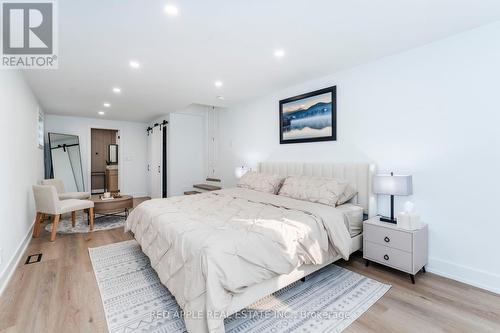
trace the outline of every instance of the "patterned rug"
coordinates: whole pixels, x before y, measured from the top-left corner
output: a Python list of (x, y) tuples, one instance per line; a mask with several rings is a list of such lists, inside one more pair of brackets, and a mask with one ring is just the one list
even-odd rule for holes
[[(305, 282), (298, 281), (280, 290), (225, 320), (226, 333), (299, 332), (318, 333), (341, 332), (387, 292), (391, 286), (376, 281), (332, 264), (310, 275)], [(182, 333), (186, 332), (183, 320), (179, 315), (180, 309), (173, 296), (161, 283), (155, 271), (151, 268), (149, 260), (143, 253), (135, 239), (100, 247), (88, 249), (101, 295), (108, 326), (109, 332), (143, 332)], [(164, 314), (158, 317), (157, 313)]]
[[(115, 216), (107, 216), (99, 217), (101, 215), (96, 215), (98, 218), (94, 220), (94, 229), (90, 232), (87, 218), (87, 214), (85, 213), (77, 212), (75, 227), (72, 226), (71, 221), (71, 214), (65, 214), (62, 216), (57, 229), (57, 233), (62, 234), (67, 234), (86, 233), (123, 227), (125, 221), (125, 217)], [(44, 228), (50, 233), (52, 229), (52, 223), (48, 223)]]

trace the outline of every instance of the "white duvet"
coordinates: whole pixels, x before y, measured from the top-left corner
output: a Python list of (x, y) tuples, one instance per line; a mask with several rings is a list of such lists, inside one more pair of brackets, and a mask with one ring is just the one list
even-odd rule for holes
[(302, 264), (322, 264), (337, 253), (347, 260), (350, 252), (351, 240), (342, 212), (332, 207), (246, 189), (236, 188), (195, 195), (150, 200), (143, 203), (133, 210), (126, 222), (125, 231), (132, 231), (162, 282), (174, 296), (183, 310), (187, 331), (197, 333), (206, 332), (217, 333), (224, 332), (223, 317), (233, 295), (245, 291), (245, 288), (281, 274), (287, 274)]

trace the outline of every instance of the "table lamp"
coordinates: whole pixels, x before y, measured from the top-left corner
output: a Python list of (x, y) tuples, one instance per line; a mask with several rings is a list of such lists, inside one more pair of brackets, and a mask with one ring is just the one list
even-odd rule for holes
[(391, 203), (391, 214), (390, 218), (385, 217), (381, 217), (380, 220), (384, 222), (396, 223), (394, 216), (394, 196), (405, 196), (413, 194), (412, 181), (412, 175), (394, 175), (391, 171), (391, 175), (376, 175), (373, 180), (373, 193), (378, 194), (390, 195)]

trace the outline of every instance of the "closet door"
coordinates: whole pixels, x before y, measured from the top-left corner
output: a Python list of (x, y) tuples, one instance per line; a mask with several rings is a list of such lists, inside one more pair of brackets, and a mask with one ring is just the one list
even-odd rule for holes
[(150, 135), (151, 137), (151, 162), (149, 170), (150, 178), (151, 198), (162, 198), (162, 136), (162, 132), (159, 127), (155, 127)]
[(148, 160), (147, 171), (148, 187), (148, 191), (150, 196), (153, 197), (153, 187), (154, 189), (153, 182), (153, 168), (154, 170), (153, 163), (153, 137), (152, 133), (148, 133)]

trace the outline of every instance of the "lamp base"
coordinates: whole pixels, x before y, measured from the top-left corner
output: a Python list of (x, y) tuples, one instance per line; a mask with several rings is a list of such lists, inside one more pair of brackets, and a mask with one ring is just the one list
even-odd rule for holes
[(394, 219), (393, 219), (386, 217), (381, 216), (380, 219), (381, 222), (384, 222), (396, 224), (398, 222)]

